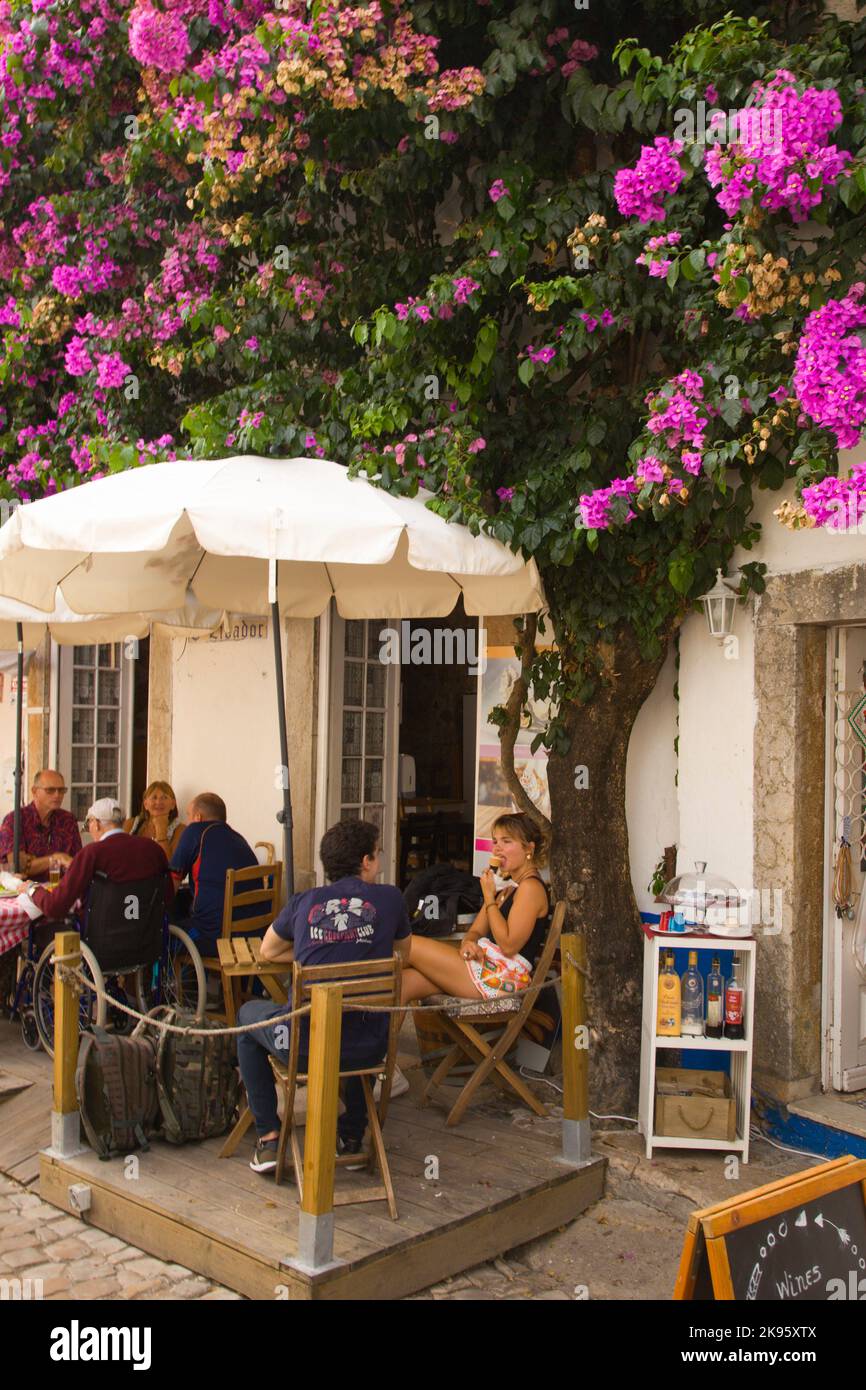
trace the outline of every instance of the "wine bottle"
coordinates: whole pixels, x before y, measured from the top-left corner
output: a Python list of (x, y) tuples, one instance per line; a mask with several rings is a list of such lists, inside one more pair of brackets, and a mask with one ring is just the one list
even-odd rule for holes
[(725, 994), (725, 1012), (724, 1035), (727, 1039), (736, 1040), (744, 1038), (744, 990), (739, 977), (740, 965), (740, 957), (736, 952), (733, 956), (732, 974), (726, 983)]
[(658, 983), (657, 1022), (657, 1034), (663, 1036), (681, 1036), (681, 989), (680, 980), (674, 969), (674, 957), (672, 952), (667, 952), (664, 969), (660, 971)]
[(697, 950), (689, 950), (688, 967), (681, 977), (681, 1028), (683, 1036), (704, 1036), (704, 994), (703, 981), (697, 965)]
[(707, 998), (706, 1013), (706, 1037), (719, 1039), (723, 1036), (724, 1014), (724, 981), (720, 971), (719, 958), (713, 958), (711, 970), (707, 978), (706, 994)]

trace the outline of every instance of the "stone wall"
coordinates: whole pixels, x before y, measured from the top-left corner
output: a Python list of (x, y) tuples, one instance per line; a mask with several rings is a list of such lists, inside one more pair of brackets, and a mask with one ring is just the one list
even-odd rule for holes
[(784, 1102), (820, 1089), (822, 972), (824, 916), (825, 714), (827, 628), (838, 623), (866, 621), (866, 565), (862, 563), (827, 572), (809, 571), (771, 577), (755, 609), (754, 887), (782, 891), (782, 932), (759, 934), (756, 1005), (755, 1082)]

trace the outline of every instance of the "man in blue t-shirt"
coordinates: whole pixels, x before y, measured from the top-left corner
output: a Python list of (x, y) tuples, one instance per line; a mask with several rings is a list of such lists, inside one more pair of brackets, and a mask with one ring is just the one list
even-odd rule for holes
[[(249, 867), (258, 863), (255, 853), (243, 836), (228, 826), (226, 804), (216, 793), (203, 792), (191, 800), (187, 813), (187, 823), (169, 865), (176, 886), (189, 874), (192, 898), (189, 914), (181, 923), (198, 946), (203, 956), (216, 956), (216, 942), (221, 933), (227, 870)], [(255, 914), (254, 906), (238, 910), (238, 917)]]
[[(289, 968), (293, 959), (304, 965), (324, 965), (390, 958), (396, 951), (407, 958), (411, 927), (402, 894), (396, 887), (377, 883), (380, 855), (378, 826), (362, 821), (342, 821), (325, 831), (319, 853), (330, 885), (294, 895), (263, 937), (261, 957)], [(238, 1060), (258, 1138), (251, 1169), (264, 1174), (275, 1169), (279, 1127), (274, 1080), (267, 1056), (268, 1052), (285, 1062), (289, 1048), (276, 1046), (276, 1026), (238, 1035)], [(343, 1014), (340, 1062), (344, 1068), (372, 1066), (383, 1060), (387, 1049), (389, 1015), (348, 1011)], [(338, 1120), (338, 1154), (359, 1154), (368, 1119), (361, 1080), (354, 1076), (345, 1080), (345, 1112)], [(238, 1022), (246, 1024), (285, 1014), (286, 1007), (254, 999), (241, 1008)], [(308, 1056), (308, 1018), (301, 1019), (299, 1070), (305, 1070)]]

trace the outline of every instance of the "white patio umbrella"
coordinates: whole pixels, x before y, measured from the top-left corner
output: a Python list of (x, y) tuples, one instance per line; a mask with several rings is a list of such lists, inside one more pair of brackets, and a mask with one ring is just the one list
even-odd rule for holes
[[(448, 523), (425, 506), (426, 492), (413, 499), (396, 497), (362, 479), (350, 479), (344, 467), (332, 462), (305, 458), (282, 460), (244, 456), (214, 461), (182, 461), (152, 465), (107, 477), (18, 508), (0, 531), (0, 593), (46, 611), (54, 606), (57, 587), (75, 613), (168, 613), (182, 606), (189, 595), (202, 606), (249, 614), (272, 613), (282, 765), (288, 768), (280, 616), (318, 616), (334, 596), (342, 617), (425, 618), (449, 615), (461, 594), (468, 615), (535, 612), (545, 605), (537, 568), (488, 536), (473, 536), (467, 527)], [(289, 892), (293, 891), (290, 788), (286, 784), (282, 813)]]

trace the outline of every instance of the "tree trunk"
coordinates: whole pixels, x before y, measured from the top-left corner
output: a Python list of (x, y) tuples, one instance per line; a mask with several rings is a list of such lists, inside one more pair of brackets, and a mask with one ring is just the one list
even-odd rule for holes
[(548, 769), (553, 828), (551, 873), (554, 895), (568, 904), (567, 929), (585, 934), (588, 960), (587, 1008), (590, 1031), (589, 1071), (591, 1108), (597, 1113), (636, 1117), (641, 1039), (642, 949), (639, 912), (632, 888), (625, 800), (627, 751), (634, 720), (656, 681), (667, 651), (650, 663), (642, 659), (632, 630), (621, 628), (615, 645), (606, 649), (608, 678), (588, 705), (573, 705), (563, 712), (572, 741), (568, 756), (550, 758)]

